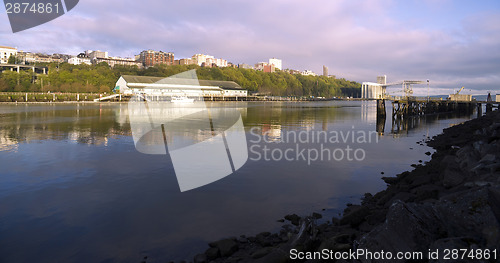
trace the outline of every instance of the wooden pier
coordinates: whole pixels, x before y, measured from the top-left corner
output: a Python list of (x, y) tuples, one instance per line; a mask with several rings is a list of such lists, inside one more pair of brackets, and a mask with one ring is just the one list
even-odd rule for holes
[[(477, 109), (477, 115), (481, 116), (483, 112), (483, 106), (486, 106), (486, 112), (489, 112), (496, 108), (498, 109), (500, 102), (488, 101), (463, 101), (441, 100), (422, 100), (409, 98), (409, 99), (387, 100), (392, 103), (392, 124), (391, 133), (396, 134), (403, 131), (407, 131), (419, 125), (423, 118), (428, 118), (434, 116), (437, 118), (443, 114), (451, 114), (454, 116), (463, 116), (471, 114)], [(386, 119), (386, 101), (380, 98), (377, 102), (377, 116), (376, 131), (380, 134), (384, 134)]]
[(393, 105), (392, 114), (393, 117), (400, 117), (415, 116), (427, 114), (443, 113), (448, 112), (473, 112), (473, 111), (477, 105), (477, 101), (469, 101), (471, 102), (463, 101), (439, 100), (421, 100), (405, 99), (403, 100), (396, 100), (392, 101), (392, 107)]
[[(389, 100), (392, 104), (392, 118), (393, 128), (396, 124), (398, 130), (403, 127), (399, 127), (399, 123), (411, 123), (415, 117), (431, 114), (445, 113), (472, 114), (477, 109), (478, 116), (482, 116), (483, 105), (486, 105), (486, 112), (490, 112), (495, 108), (499, 108), (499, 102), (489, 101), (463, 101), (441, 100), (427, 100), (417, 99), (409, 97), (409, 98), (394, 100)], [(386, 111), (386, 100), (382, 99), (377, 99), (377, 132), (383, 132), (385, 127)]]

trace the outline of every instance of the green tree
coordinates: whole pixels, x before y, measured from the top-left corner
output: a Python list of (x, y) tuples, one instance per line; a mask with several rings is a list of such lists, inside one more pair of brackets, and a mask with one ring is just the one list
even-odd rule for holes
[(273, 73), (267, 73), (250, 69), (244, 69), (228, 67), (222, 68), (216, 68), (201, 67), (197, 65), (158, 65), (145, 69), (141, 69), (136, 66), (116, 66), (112, 68), (106, 63), (101, 63), (97, 65), (73, 65), (66, 63), (50, 63), (45, 65), (49, 68), (49, 75), (37, 75), (33, 85), (33, 73), (26, 71), (17, 72), (11, 71), (4, 71), (0, 76), (0, 90), (7, 91), (37, 91), (86, 92), (110, 92), (120, 75), (132, 75), (166, 77), (196, 68), (199, 79), (212, 80), (227, 80), (236, 82), (243, 88), (251, 92), (261, 92), (274, 95), (295, 96), (322, 96), (326, 97), (337, 96), (350, 96), (359, 97), (361, 84), (343, 79), (337, 79), (320, 76), (306, 76), (290, 74), (284, 71), (277, 71)]
[(8, 60), (8, 63), (11, 64), (16, 64), (16, 57), (15, 56), (11, 54)]
[(0, 92), (4, 92), (11, 91), (11, 90), (8, 84), (5, 80), (0, 78)]

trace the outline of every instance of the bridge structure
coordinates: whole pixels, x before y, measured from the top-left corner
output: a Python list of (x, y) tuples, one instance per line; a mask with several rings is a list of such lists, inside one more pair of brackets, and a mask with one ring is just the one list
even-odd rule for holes
[[(362, 83), (361, 94), (361, 98), (366, 99), (393, 99), (391, 95), (387, 91), (388, 87), (396, 86), (400, 86), (403, 88), (395, 92), (402, 92), (402, 95), (398, 97), (408, 97), (413, 95), (412, 85), (423, 84), (427, 81), (415, 80), (406, 80), (395, 82), (389, 83), (385, 83), (385, 79), (382, 83), (364, 82)], [(426, 84), (429, 84), (428, 79)]]
[(8, 68), (12, 71), (16, 70), (18, 74), (22, 68), (24, 70), (29, 70), (31, 69), (34, 73), (43, 74), (48, 74), (48, 67), (37, 66), (33, 65), (13, 64), (0, 64), (0, 69), (4, 68)]
[[(404, 81), (390, 83), (385, 85), (382, 85), (386, 88), (392, 86), (397, 86), (401, 85), (402, 89), (402, 90), (399, 91), (402, 92), (404, 98), (405, 97), (409, 97), (413, 95), (413, 90), (412, 85), (423, 84), (425, 83), (425, 81), (417, 80), (402, 80)], [(384, 89), (385, 93), (384, 93), (387, 97), (388, 95), (388, 93)], [(427, 83), (429, 82), (428, 80)]]

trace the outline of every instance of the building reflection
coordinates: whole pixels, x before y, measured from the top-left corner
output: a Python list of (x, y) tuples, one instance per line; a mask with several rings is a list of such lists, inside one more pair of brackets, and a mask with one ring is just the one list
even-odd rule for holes
[(364, 122), (369, 123), (373, 123), (375, 122), (377, 118), (376, 105), (374, 102), (375, 101), (362, 101), (361, 104), (361, 120)]
[[(148, 103), (147, 113), (142, 111), (141, 107), (131, 107), (127, 104), (120, 104), (115, 109), (115, 119), (122, 127), (130, 127), (131, 116), (135, 123), (141, 123), (156, 126), (153, 130), (147, 134), (147, 140), (141, 141), (144, 145), (155, 145), (167, 143), (170, 149), (175, 148), (180, 148), (187, 145), (208, 140), (218, 134), (222, 133), (234, 124), (240, 116), (245, 119), (247, 115), (247, 102), (230, 103), (198, 102), (193, 104), (183, 105), (176, 105), (169, 103), (153, 103)], [(164, 127), (159, 127), (160, 122)]]
[(8, 133), (7, 135), (5, 130), (0, 130), (0, 151), (16, 151), (18, 148), (18, 141), (9, 137), (9, 135)]
[(268, 141), (274, 142), (278, 142), (281, 140), (282, 132), (282, 126), (280, 125), (263, 124), (261, 127), (261, 134), (262, 136), (266, 136)]
[(120, 125), (115, 120), (113, 107), (94, 104), (84, 105), (77, 104), (63, 105), (44, 105), (5, 105), (1, 110), (6, 113), (1, 115), (0, 130), (0, 151), (11, 150), (21, 143), (26, 143), (49, 140), (55, 140), (66, 141), (72, 143), (108, 146), (109, 139), (115, 136), (126, 135), (130, 135), (130, 131), (127, 125)]

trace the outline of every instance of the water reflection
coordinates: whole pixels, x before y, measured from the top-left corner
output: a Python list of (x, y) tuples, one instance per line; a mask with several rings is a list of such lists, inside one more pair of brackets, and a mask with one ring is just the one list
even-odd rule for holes
[(383, 135), (385, 131), (386, 117), (386, 115), (377, 115), (376, 118), (376, 131), (379, 135)]
[[(366, 192), (377, 192), (386, 186), (380, 178), (382, 170), (388, 177), (409, 169), (411, 163), (430, 158), (424, 154), (429, 148), (415, 145), (422, 137), (440, 133), (443, 128), (467, 120), (469, 116), (456, 117), (450, 116), (428, 117), (388, 135), (392, 119), (388, 117), (383, 128), (382, 122), (377, 121), (375, 103), (350, 101), (310, 103), (242, 103), (238, 102), (208, 103), (208, 107), (228, 107), (238, 110), (241, 114), (247, 135), (248, 146), (263, 145), (282, 151), (297, 146), (308, 149), (321, 149), (319, 143), (281, 143), (282, 138), (291, 132), (314, 134), (321, 132), (379, 132), (378, 142), (366, 143), (341, 142), (324, 144), (329, 149), (350, 147), (364, 149), (367, 158), (360, 162), (353, 161), (319, 160), (308, 164), (305, 160), (289, 161), (283, 159), (278, 161), (250, 160), (237, 172), (215, 183), (181, 194), (179, 190), (170, 156), (141, 154), (135, 149), (128, 117), (128, 104), (0, 104), (0, 262), (140, 262), (145, 255), (152, 261), (192, 259), (193, 254), (206, 249), (206, 242), (225, 237), (277, 229), (281, 225), (275, 221), (288, 213), (306, 214), (324, 209), (325, 218), (337, 215), (347, 202), (359, 202), (359, 197)], [(207, 134), (179, 133), (183, 138), (198, 140)], [(260, 136), (265, 134), (271, 142), (252, 143), (256, 136), (252, 129)]]
[(6, 133), (5, 135), (5, 131), (1, 130), (0, 131), (0, 151), (9, 151), (16, 150), (18, 147), (18, 143), (17, 141), (10, 138), (9, 137)]
[(395, 135), (402, 134), (408, 134), (412, 130), (422, 128), (428, 125), (444, 120), (462, 118), (468, 118), (475, 113), (471, 112), (470, 114), (460, 113), (441, 113), (437, 114), (425, 115), (406, 117), (396, 117), (392, 118), (392, 124), (391, 133)]
[[(361, 119), (369, 123), (373, 123), (375, 120), (375, 129), (381, 136), (386, 134), (386, 127), (390, 127), (390, 133), (394, 138), (403, 135), (408, 135), (412, 130), (427, 129), (426, 125), (430, 125), (444, 120), (455, 119), (468, 119), (472, 116), (476, 115), (475, 110), (468, 112), (451, 112), (434, 114), (410, 116), (391, 116), (387, 117), (384, 115), (377, 115), (374, 102), (363, 102), (361, 105)], [(386, 111), (390, 113), (392, 110), (392, 106), (388, 103)]]
[(83, 144), (96, 145), (106, 145), (110, 137), (121, 135), (130, 135), (130, 129), (128, 124), (120, 123), (115, 120), (115, 113), (116, 109), (114, 105), (94, 104), (76, 104), (62, 105), (58, 104), (48, 105), (12, 104), (8, 104), (0, 106), (0, 117), (2, 121), (0, 124), (0, 137), (4, 139), (1, 144), (5, 146), (8, 142), (16, 145), (22, 142), (27, 143), (36, 141), (53, 140), (61, 140)]

